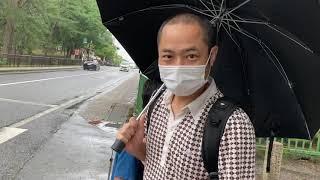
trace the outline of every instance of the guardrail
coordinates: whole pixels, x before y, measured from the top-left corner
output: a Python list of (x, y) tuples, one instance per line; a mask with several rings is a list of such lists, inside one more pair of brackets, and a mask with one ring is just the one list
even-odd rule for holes
[(18, 67), (47, 66), (60, 66), (77, 65), (81, 65), (82, 61), (79, 59), (72, 59), (60, 57), (55, 57), (39, 56), (27, 55), (7, 54), (0, 54), (0, 67)]
[[(277, 141), (283, 144), (283, 145), (285, 152), (295, 154), (297, 154), (309, 156), (313, 156), (320, 157), (320, 133), (318, 133), (313, 140), (296, 139), (290, 138), (275, 138), (275, 141)], [(267, 141), (267, 138), (257, 138), (256, 141), (257, 148), (261, 148), (264, 149)]]

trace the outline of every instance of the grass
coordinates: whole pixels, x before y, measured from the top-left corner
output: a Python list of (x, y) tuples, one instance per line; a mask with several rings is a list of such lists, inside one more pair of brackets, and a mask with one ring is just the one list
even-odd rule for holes
[[(284, 148), (283, 155), (283, 159), (292, 160), (306, 160), (315, 163), (320, 163), (320, 156), (318, 156), (311, 154), (306, 153), (303, 151), (296, 151), (285, 149)], [(265, 147), (261, 146), (257, 146), (256, 151), (256, 155), (257, 159), (259, 159), (264, 160), (265, 154)]]
[(320, 157), (318, 156), (316, 156), (308, 154), (301, 152), (295, 152), (288, 150), (284, 150), (283, 157), (285, 159), (302, 160), (307, 160), (311, 162), (318, 163), (320, 163)]

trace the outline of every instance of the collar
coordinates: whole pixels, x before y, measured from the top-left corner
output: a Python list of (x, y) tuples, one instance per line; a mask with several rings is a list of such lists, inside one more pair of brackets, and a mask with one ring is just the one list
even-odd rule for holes
[[(208, 100), (218, 92), (215, 81), (214, 80), (211, 76), (209, 79), (209, 87), (199, 96), (194, 100), (188, 104), (183, 108), (181, 112), (183, 112), (188, 109), (193, 117), (194, 119), (198, 115), (207, 101)], [(164, 94), (162, 104), (167, 106), (171, 106), (171, 103), (173, 98), (173, 94), (171, 91), (167, 90), (166, 90)]]

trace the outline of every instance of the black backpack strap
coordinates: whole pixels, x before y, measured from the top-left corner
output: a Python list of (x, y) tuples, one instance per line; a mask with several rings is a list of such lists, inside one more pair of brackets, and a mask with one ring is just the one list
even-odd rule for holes
[(222, 137), (227, 121), (232, 114), (237, 108), (238, 106), (229, 99), (224, 97), (217, 100), (213, 105), (209, 112), (207, 120), (205, 124), (203, 137), (202, 144), (202, 156), (204, 163), (204, 165), (209, 174), (210, 180), (218, 180), (218, 161), (220, 141)]
[[(146, 131), (147, 133), (149, 128), (150, 122), (150, 120), (152, 112), (155, 106), (157, 101), (159, 98), (163, 93), (166, 89), (165, 87), (164, 87), (153, 102), (151, 103), (148, 109), (147, 116), (147, 120), (146, 125), (147, 131)], [(153, 92), (151, 97), (153, 96), (158, 89)]]

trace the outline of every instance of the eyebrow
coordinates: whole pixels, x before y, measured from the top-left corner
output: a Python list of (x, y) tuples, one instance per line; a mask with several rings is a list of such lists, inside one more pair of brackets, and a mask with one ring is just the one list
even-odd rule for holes
[(161, 52), (168, 53), (173, 53), (175, 51), (168, 49), (164, 49), (162, 50), (161, 51)]
[[(199, 52), (199, 50), (195, 47), (189, 47), (191, 48), (187, 48), (182, 50), (184, 53), (193, 52)], [(164, 53), (174, 53), (174, 51), (170, 49), (162, 49), (161, 52)]]
[(193, 47), (185, 49), (182, 51), (187, 52), (191, 52), (195, 51), (198, 52), (199, 50), (197, 48)]

